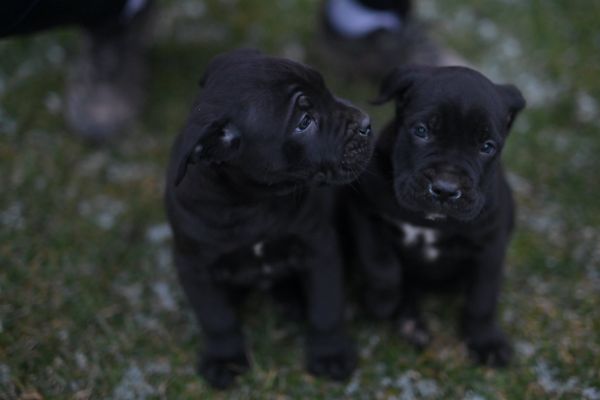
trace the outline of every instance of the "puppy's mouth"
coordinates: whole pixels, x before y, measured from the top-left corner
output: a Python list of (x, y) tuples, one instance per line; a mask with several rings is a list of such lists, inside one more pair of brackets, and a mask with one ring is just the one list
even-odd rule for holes
[(366, 142), (351, 141), (346, 147), (340, 166), (341, 171), (354, 179), (358, 177), (367, 167), (371, 157), (373, 149), (369, 142), (365, 143)]
[(411, 177), (404, 179), (396, 179), (394, 183), (395, 194), (398, 202), (401, 206), (411, 211), (422, 214), (422, 217), (431, 221), (441, 221), (449, 218), (465, 222), (475, 219), (481, 212), (483, 208), (483, 197), (476, 188), (471, 185), (462, 187), (458, 190), (447, 192), (443, 192), (432, 184), (431, 180), (423, 176)]
[(329, 184), (338, 185), (346, 184), (356, 180), (367, 167), (372, 154), (372, 146), (367, 142), (350, 141), (344, 149), (343, 154), (339, 163), (322, 163), (318, 169), (314, 174), (312, 180), (319, 185), (325, 185)]

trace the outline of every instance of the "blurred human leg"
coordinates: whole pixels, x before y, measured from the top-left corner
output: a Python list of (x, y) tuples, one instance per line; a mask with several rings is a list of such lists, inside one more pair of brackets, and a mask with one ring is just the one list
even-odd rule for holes
[(76, 63), (69, 73), (66, 90), (67, 96), (65, 115), (69, 127), (83, 137), (96, 141), (108, 139), (125, 130), (134, 122), (142, 107), (144, 93), (143, 88), (146, 72), (144, 56), (149, 40), (149, 22), (151, 10), (149, 1), (140, 1), (145, 5), (132, 13), (127, 11), (127, 4), (133, 1), (128, 0), (119, 16), (86, 27), (81, 53)]
[(67, 79), (65, 116), (67, 124), (77, 134), (94, 141), (106, 140), (125, 130), (135, 119), (141, 109), (143, 97), (143, 83), (145, 74), (144, 55), (148, 39), (148, 27), (152, 9), (153, 0), (92, 0), (83, 2), (78, 0), (27, 0), (22, 2), (8, 1), (0, 5), (0, 26), (7, 27), (0, 32), (0, 37), (38, 32), (45, 29), (68, 25), (78, 25), (83, 33), (81, 54), (70, 69)]

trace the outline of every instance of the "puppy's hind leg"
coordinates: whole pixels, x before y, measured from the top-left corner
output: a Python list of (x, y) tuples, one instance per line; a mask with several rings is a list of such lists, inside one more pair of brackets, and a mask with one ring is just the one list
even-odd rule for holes
[(204, 349), (200, 356), (199, 367), (199, 372), (211, 386), (222, 390), (233, 384), (235, 377), (249, 368), (249, 363), (246, 353), (244, 340), (238, 319), (223, 288), (215, 285), (208, 273), (208, 268), (200, 263), (200, 257), (186, 255), (176, 252), (175, 259), (180, 281), (203, 330), (205, 339)]

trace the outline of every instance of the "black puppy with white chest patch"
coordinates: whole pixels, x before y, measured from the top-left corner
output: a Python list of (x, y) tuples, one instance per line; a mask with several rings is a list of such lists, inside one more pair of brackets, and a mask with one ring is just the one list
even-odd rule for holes
[(175, 240), (175, 261), (181, 283), (201, 325), (205, 338), (199, 373), (213, 386), (222, 388), (231, 384), (236, 376), (249, 367), (240, 321), (237, 316), (234, 300), (242, 289), (274, 284), (289, 279), (302, 285), (310, 328), (307, 347), (307, 364), (310, 372), (335, 379), (344, 379), (352, 372), (356, 361), (354, 346), (342, 330), (342, 273), (335, 233), (332, 224), (333, 190), (328, 184), (341, 184), (354, 180), (369, 162), (373, 147), (368, 116), (348, 103), (333, 96), (326, 87), (320, 74), (307, 66), (284, 59), (266, 56), (251, 50), (239, 50), (216, 57), (207, 68), (201, 90), (182, 133), (178, 136), (173, 148), (167, 178), (166, 205)]
[(470, 351), (480, 363), (503, 365), (510, 360), (511, 346), (498, 325), (496, 312), (502, 277), (505, 255), (513, 226), (514, 204), (500, 161), (500, 153), (516, 114), (525, 107), (525, 100), (513, 85), (496, 85), (476, 71), (460, 67), (405, 66), (395, 69), (383, 82), (377, 104), (395, 99), (397, 115), (381, 134), (368, 172), (359, 179), (359, 193), (348, 189), (346, 202), (352, 227), (353, 244), (366, 281), (366, 302), (369, 309), (379, 317), (396, 316), (399, 320), (401, 334), (419, 347), (425, 346), (430, 338), (425, 323), (419, 315), (419, 294), (432, 288), (462, 287), (466, 296), (461, 328)]

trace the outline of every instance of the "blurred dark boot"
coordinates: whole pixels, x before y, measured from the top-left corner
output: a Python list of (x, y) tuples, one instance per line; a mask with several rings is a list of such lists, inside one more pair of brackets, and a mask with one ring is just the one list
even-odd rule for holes
[(467, 63), (454, 53), (437, 45), (427, 34), (425, 27), (412, 19), (412, 14), (408, 6), (401, 13), (398, 9), (386, 10), (369, 9), (357, 0), (327, 0), (324, 4), (321, 14), (320, 50), (321, 56), (329, 65), (352, 76), (367, 76), (379, 82), (394, 66), (411, 63), (431, 65), (464, 65)]
[[(66, 85), (66, 103), (65, 116), (68, 126), (79, 135), (92, 141), (105, 141), (122, 132), (134, 122), (142, 107), (144, 94), (143, 88), (146, 72), (144, 56), (149, 41), (150, 27), (154, 5), (152, 0), (134, 1), (126, 2), (125, 8), (119, 16), (87, 28), (83, 42), (81, 54), (69, 72)], [(133, 3), (134, 9), (127, 10)]]

